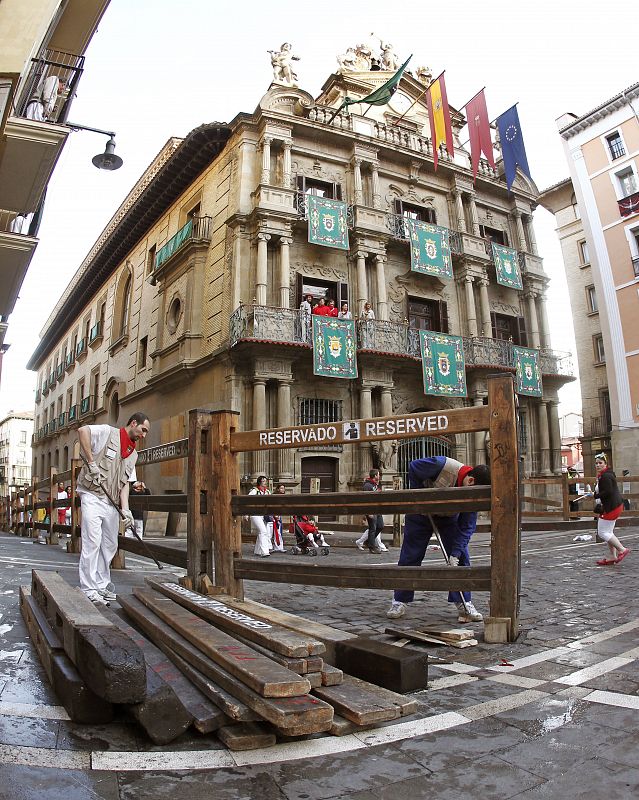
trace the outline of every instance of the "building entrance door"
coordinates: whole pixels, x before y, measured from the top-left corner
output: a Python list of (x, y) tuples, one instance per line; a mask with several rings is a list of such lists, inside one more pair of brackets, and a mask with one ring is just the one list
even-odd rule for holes
[[(311, 478), (319, 478), (320, 482), (320, 493), (332, 492), (336, 491), (336, 471), (338, 462), (335, 458), (319, 457), (312, 457), (302, 458), (302, 469), (301, 493), (310, 493), (310, 488)], [(336, 519), (335, 515), (323, 515), (318, 517), (318, 521), (333, 521)]]

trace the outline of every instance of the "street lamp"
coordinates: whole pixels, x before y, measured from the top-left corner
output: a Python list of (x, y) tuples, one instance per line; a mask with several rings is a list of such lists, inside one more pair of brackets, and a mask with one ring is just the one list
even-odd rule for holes
[(107, 131), (70, 122), (65, 123), (74, 131), (84, 130), (102, 134), (109, 137), (104, 152), (98, 154), (92, 158), (92, 162), (96, 168), (111, 171), (119, 169), (123, 164), (122, 158), (115, 154), (115, 132)]

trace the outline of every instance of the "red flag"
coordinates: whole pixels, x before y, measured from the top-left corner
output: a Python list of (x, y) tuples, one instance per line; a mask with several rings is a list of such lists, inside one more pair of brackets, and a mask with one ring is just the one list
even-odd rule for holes
[(450, 115), (443, 72), (428, 88), (426, 97), (429, 117), (435, 170), (437, 169), (439, 145), (444, 142), (451, 158), (454, 153), (453, 139)]
[(473, 172), (473, 179), (475, 180), (482, 151), (490, 165), (495, 169), (489, 120), (483, 88), (465, 107), (469, 130), (469, 135), (471, 150), (471, 160)]

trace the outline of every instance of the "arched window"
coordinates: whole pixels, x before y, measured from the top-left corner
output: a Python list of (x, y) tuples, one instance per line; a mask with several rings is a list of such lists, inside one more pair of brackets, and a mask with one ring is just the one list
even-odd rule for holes
[(112, 329), (112, 342), (117, 342), (127, 335), (131, 308), (133, 276), (132, 270), (129, 265), (122, 273), (118, 282), (115, 295), (114, 314)]
[(131, 276), (129, 273), (124, 287), (122, 299), (122, 308), (120, 320), (120, 324), (119, 337), (123, 336), (127, 333), (131, 298), (131, 285), (132, 281)]

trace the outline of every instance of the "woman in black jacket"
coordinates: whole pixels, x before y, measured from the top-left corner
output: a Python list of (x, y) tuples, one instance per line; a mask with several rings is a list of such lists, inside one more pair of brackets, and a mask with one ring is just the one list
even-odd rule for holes
[(600, 538), (607, 543), (610, 551), (610, 558), (604, 558), (596, 562), (598, 566), (618, 564), (629, 554), (630, 550), (624, 547), (620, 541), (614, 534), (615, 523), (623, 508), (623, 502), (617, 483), (615, 473), (607, 466), (607, 458), (605, 454), (601, 453), (595, 456), (595, 466), (597, 474), (597, 482), (595, 488), (595, 511), (598, 515), (597, 533)]

